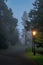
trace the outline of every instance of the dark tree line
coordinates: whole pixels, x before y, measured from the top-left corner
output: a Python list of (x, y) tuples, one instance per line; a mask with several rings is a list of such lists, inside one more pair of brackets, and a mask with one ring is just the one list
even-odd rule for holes
[(8, 47), (9, 43), (12, 45), (16, 44), (19, 38), (18, 34), (19, 35), (17, 28), (18, 19), (17, 21), (17, 19), (13, 17), (13, 13), (11, 8), (8, 8), (5, 2), (6, 1), (8, 0), (0, 0), (0, 48), (4, 48)]

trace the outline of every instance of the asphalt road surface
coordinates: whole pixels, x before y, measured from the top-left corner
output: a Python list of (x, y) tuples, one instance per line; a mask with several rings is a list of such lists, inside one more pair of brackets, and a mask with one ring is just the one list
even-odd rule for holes
[(36, 65), (36, 63), (30, 59), (25, 57), (24, 53), (25, 49), (26, 48), (10, 48), (6, 50), (0, 50), (0, 65)]

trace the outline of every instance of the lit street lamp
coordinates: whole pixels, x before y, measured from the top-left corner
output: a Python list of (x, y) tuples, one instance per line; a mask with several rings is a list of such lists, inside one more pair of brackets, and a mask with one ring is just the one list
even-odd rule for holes
[(34, 37), (36, 35), (36, 31), (32, 31)]
[(33, 38), (33, 44), (31, 45), (33, 45), (32, 49), (35, 56), (35, 37), (37, 33), (34, 29), (32, 32)]

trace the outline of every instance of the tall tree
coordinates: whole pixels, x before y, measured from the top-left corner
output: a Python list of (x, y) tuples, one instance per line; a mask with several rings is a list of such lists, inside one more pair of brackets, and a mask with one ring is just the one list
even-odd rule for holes
[[(14, 42), (14, 38), (15, 40), (18, 39), (18, 36), (15, 35), (15, 33), (17, 32), (18, 35), (18, 33), (16, 27), (17, 27), (18, 20), (15, 18), (13, 17), (12, 9), (10, 8), (8, 9), (7, 5), (6, 5), (5, 0), (0, 0), (0, 36), (1, 38), (0, 38), (0, 44), (2, 44), (3, 45), (5, 42), (10, 41), (12, 44), (14, 43), (15, 44), (18, 41)], [(4, 43), (3, 44), (1, 40), (5, 40), (3, 41)], [(11, 42), (11, 39), (13, 40), (13, 42)], [(4, 39), (4, 38), (6, 38)], [(4, 42), (4, 41), (6, 41)], [(16, 31), (16, 32), (15, 31)]]
[(33, 8), (30, 12), (29, 15), (33, 28), (37, 28), (39, 31), (43, 31), (43, 0), (35, 0), (35, 2), (33, 4), (34, 7)]
[(24, 32), (25, 43), (27, 46), (27, 31), (31, 30), (30, 29), (30, 22), (28, 20), (28, 15), (26, 11), (25, 10), (22, 17), (24, 29), (25, 34)]
[(30, 12), (29, 11), (29, 16), (32, 27), (32, 29), (36, 29), (40, 32), (39, 33), (36, 37), (36, 42), (43, 43), (43, 0), (35, 0), (35, 2), (33, 4), (34, 8), (33, 6), (33, 10), (32, 8)]
[(27, 31), (30, 30), (30, 23), (28, 19), (28, 14), (25, 10), (22, 17), (24, 27)]

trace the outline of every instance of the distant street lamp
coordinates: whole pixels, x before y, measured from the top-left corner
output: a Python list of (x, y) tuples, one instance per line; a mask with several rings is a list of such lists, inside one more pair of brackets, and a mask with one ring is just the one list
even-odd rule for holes
[(32, 49), (35, 56), (35, 37), (37, 33), (38, 32), (34, 30), (32, 31), (33, 39), (33, 45)]

